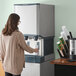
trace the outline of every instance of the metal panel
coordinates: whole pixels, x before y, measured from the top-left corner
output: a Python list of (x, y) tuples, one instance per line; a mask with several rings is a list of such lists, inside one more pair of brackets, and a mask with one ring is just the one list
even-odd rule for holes
[(40, 11), (39, 9), (40, 13), (40, 14), (39, 18), (40, 16), (39, 20), (40, 18), (39, 23), (39, 31), (40, 35), (45, 36), (43, 37), (50, 36), (54, 36), (55, 35), (55, 31), (54, 26), (55, 28), (54, 21), (54, 5), (50, 5), (42, 4), (40, 6)]
[(27, 4), (27, 6), (23, 5), (15, 5), (15, 13), (16, 13), (20, 16), (20, 20), (21, 22), (19, 26), (19, 30), (24, 34), (37, 34), (37, 28), (36, 30), (37, 24), (37, 5), (32, 5), (28, 6)]
[(36, 63), (25, 63), (25, 67), (22, 72), (21, 76), (40, 76), (40, 64)]

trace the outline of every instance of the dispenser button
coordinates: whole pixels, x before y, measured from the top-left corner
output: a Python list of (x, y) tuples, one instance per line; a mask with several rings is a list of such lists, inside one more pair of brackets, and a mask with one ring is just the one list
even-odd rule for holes
[(26, 39), (24, 40), (28, 40), (28, 36), (23, 37)]
[(34, 36), (34, 40), (37, 41), (38, 40), (38, 36)]

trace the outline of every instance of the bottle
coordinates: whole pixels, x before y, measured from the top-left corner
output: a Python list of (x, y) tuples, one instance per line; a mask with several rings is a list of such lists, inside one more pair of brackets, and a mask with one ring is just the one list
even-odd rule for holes
[(60, 33), (64, 40), (66, 45), (68, 48), (69, 50), (69, 40), (68, 42), (69, 36), (67, 36), (63, 31)]
[(65, 58), (67, 57), (67, 55), (61, 42), (59, 41), (57, 42), (58, 48), (60, 51), (61, 55)]
[(60, 36), (59, 39), (63, 46), (66, 53), (67, 53), (68, 55), (69, 51), (68, 47), (62, 36)]
[(59, 41), (58, 40), (57, 45), (59, 50), (62, 57), (64, 57), (64, 55), (61, 49), (62, 47)]
[(66, 36), (68, 39), (73, 38), (72, 33), (67, 30), (66, 26), (62, 26), (62, 30), (66, 35)]
[[(38, 48), (39, 51), (39, 42), (36, 42), (35, 48)], [(37, 52), (36, 55), (39, 55), (39, 52)]]
[(63, 38), (64, 40), (68, 40), (68, 39), (64, 31), (63, 30), (60, 34)]
[(62, 31), (64, 31), (67, 36), (71, 36), (69, 34), (69, 32), (66, 27), (67, 26), (62, 26)]

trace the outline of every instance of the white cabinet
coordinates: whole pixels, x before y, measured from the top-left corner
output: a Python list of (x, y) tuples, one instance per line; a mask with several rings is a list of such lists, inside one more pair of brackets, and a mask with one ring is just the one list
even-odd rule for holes
[(21, 24), (19, 26), (20, 31), (24, 34), (27, 34), (40, 35), (44, 37), (49, 36), (54, 36), (54, 32), (55, 34), (54, 29), (54, 6), (53, 5), (41, 4), (15, 4), (14, 7), (15, 13), (16, 13), (20, 16)]
[(25, 63), (25, 69), (24, 67), (23, 71), (21, 75), (24, 76), (40, 76), (40, 64), (32, 63)]
[(49, 61), (45, 61), (47, 62), (39, 63), (27, 63), (26, 61), (25, 66), (25, 68), (23, 70), (21, 75), (24, 76), (54, 76), (54, 65), (49, 63), (51, 62)]

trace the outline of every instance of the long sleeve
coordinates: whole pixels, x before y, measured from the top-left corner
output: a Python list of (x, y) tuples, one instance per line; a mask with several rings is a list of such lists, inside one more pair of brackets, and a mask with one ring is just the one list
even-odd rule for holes
[(0, 36), (0, 61), (1, 59), (1, 34)]
[(5, 54), (2, 46), (2, 42), (1, 35), (0, 36), (0, 59), (3, 63), (4, 59)]
[(26, 51), (30, 53), (33, 53), (34, 51), (34, 49), (28, 46), (25, 41), (24, 38), (23, 34), (21, 32), (18, 34), (18, 38), (16, 39), (18, 39), (18, 43), (21, 48)]

